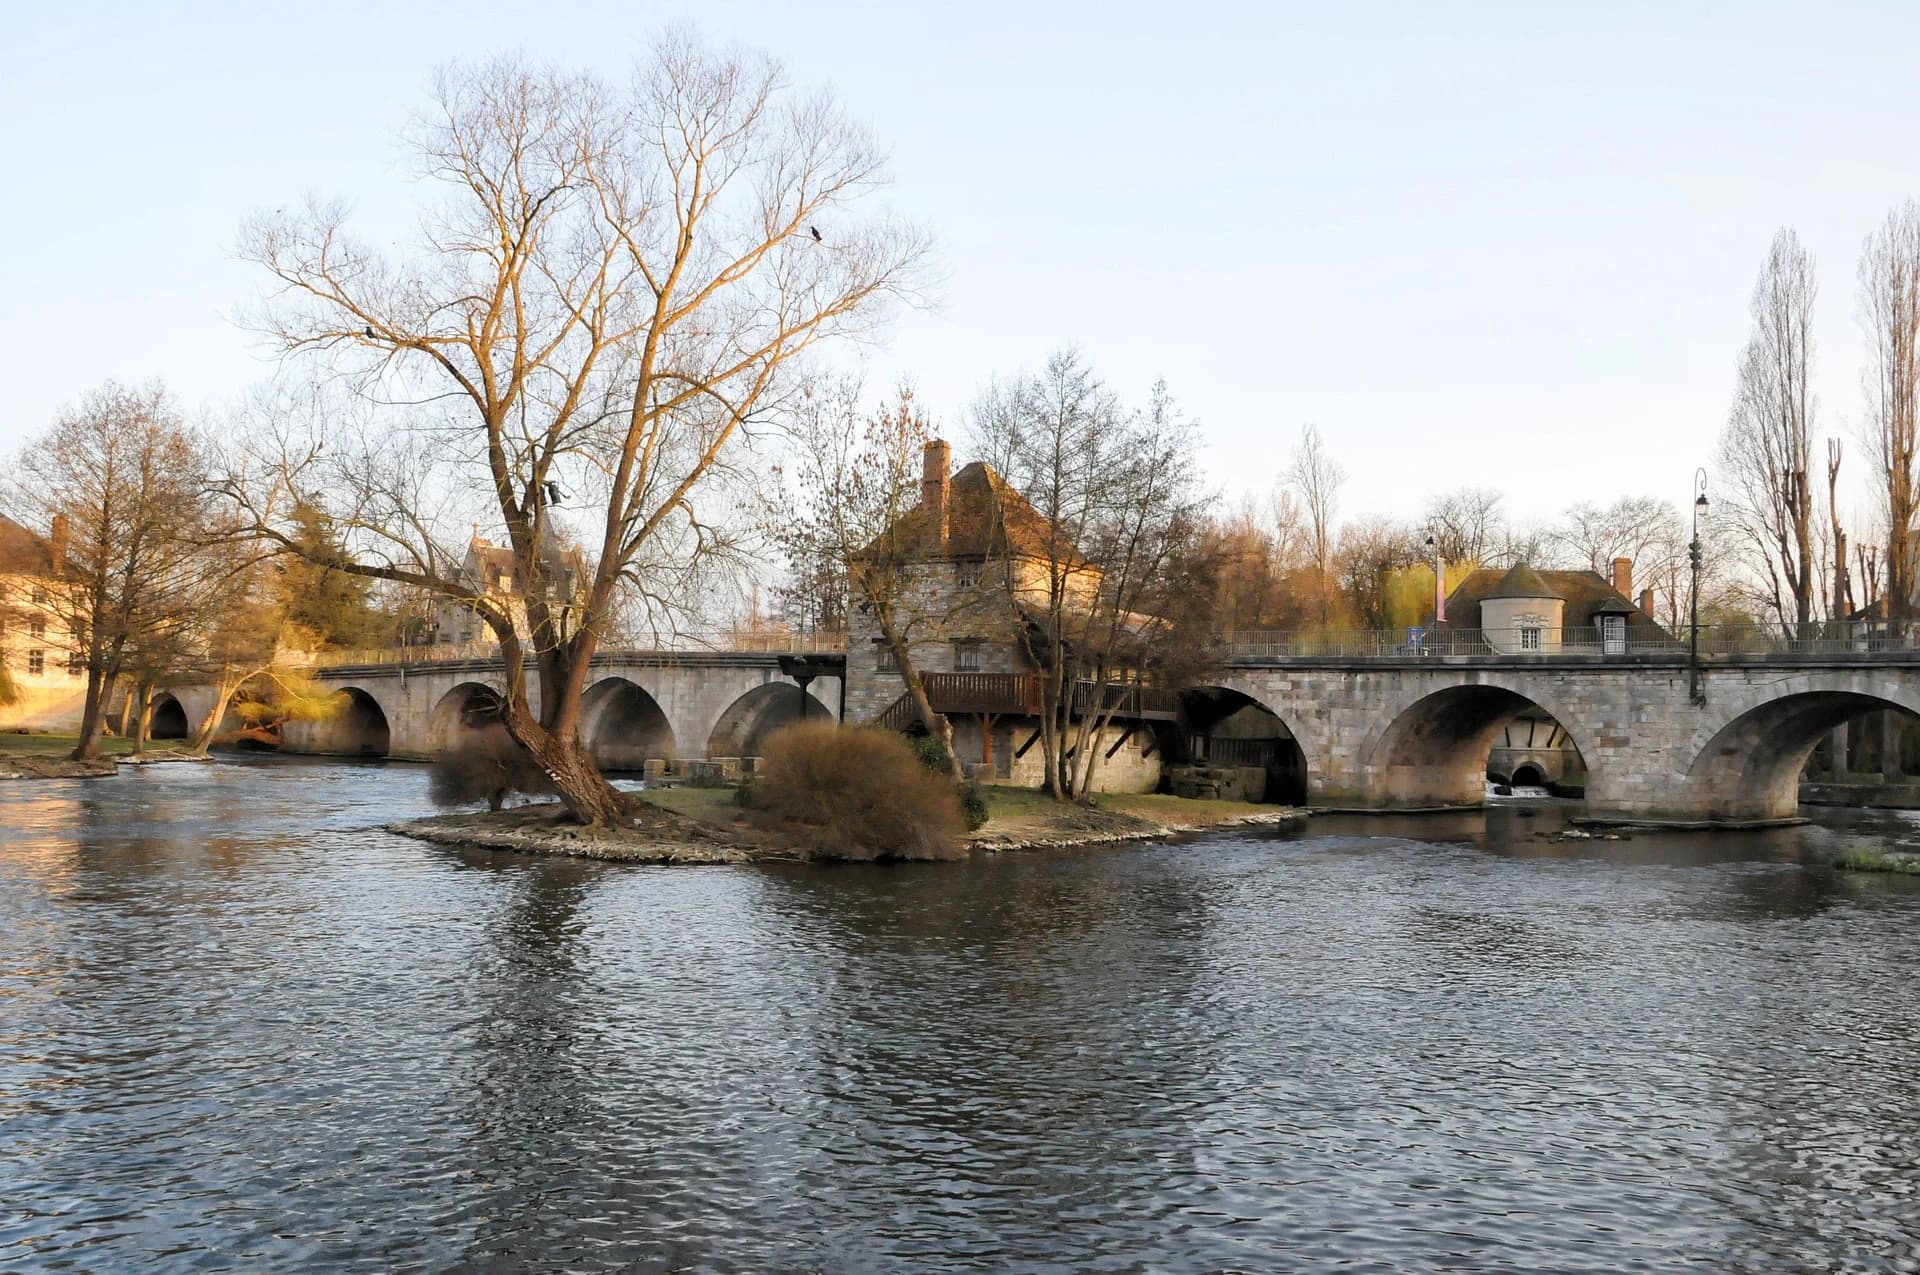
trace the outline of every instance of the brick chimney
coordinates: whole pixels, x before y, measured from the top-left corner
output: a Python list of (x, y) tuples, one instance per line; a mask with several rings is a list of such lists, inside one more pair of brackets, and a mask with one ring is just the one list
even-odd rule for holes
[(63, 513), (56, 513), (51, 520), (48, 548), (52, 566), (57, 570), (64, 565), (70, 549), (70, 524), (67, 515)]
[(923, 473), (921, 505), (933, 513), (936, 523), (938, 540), (944, 545), (950, 530), (950, 487), (951, 447), (945, 440), (935, 439), (925, 444), (923, 452)]
[(1632, 559), (1627, 557), (1618, 557), (1612, 560), (1612, 587), (1623, 597), (1632, 598)]
[(1651, 587), (1641, 590), (1639, 601), (1639, 608), (1648, 619), (1655, 619), (1655, 604), (1654, 591)]

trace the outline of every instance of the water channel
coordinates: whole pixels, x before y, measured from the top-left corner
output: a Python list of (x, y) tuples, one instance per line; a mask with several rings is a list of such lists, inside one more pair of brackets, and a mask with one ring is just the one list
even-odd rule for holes
[(1920, 880), (1838, 873), (1823, 864), (1844, 845), (1920, 839), (1907, 818), (1845, 812), (1798, 830), (1561, 844), (1539, 836), (1560, 814), (1515, 807), (1469, 817), (1317, 821), (1306, 831), (905, 867), (659, 869), (446, 851), (368, 829), (427, 808), (418, 767), (270, 761), (152, 768), (103, 781), (0, 784), (0, 1270), (696, 1270), (723, 1271), (1914, 1270), (1920, 1247)]

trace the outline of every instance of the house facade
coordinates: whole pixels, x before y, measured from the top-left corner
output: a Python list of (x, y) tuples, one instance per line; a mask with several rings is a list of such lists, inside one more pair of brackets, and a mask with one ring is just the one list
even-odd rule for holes
[[(526, 602), (526, 581), (516, 578), (513, 550), (480, 537), (476, 529), (471, 538), (461, 568), (459, 580), (508, 608), (516, 631), (524, 638), (528, 633)], [(434, 608), (434, 643), (491, 649), (496, 641), (492, 630), (472, 606), (452, 599), (441, 599)], [(580, 550), (555, 548), (551, 554), (553, 592), (560, 597), (571, 596), (582, 580), (585, 562)]]
[(55, 601), (58, 580), (55, 564), (65, 557), (65, 518), (56, 518), (49, 537), (42, 537), (9, 518), (0, 515), (0, 657), (18, 694), (12, 704), (0, 704), (0, 730), (74, 731), (78, 729), (84, 706), (86, 675), (83, 659)]
[[(1038, 787), (1047, 780), (1040, 741), (1041, 671), (1024, 638), (1046, 607), (1052, 562), (1064, 562), (1068, 598), (1089, 602), (1100, 586), (1099, 569), (1072, 554), (1049, 551), (1047, 521), (991, 467), (979, 461), (952, 472), (950, 445), (938, 439), (925, 445), (920, 501), (889, 534), (890, 543), (903, 562), (905, 637), (934, 709), (949, 718), (956, 754), (972, 775), (985, 782)], [(1158, 728), (1177, 720), (1177, 696), (1154, 688), (1110, 688), (1117, 710), (1094, 744), (1103, 751), (1094, 786), (1102, 791), (1152, 791), (1160, 784), (1162, 764)], [(870, 611), (856, 604), (849, 618), (845, 719), (907, 730), (919, 723), (893, 655)], [(1075, 697), (1084, 705), (1093, 688), (1082, 686)]]

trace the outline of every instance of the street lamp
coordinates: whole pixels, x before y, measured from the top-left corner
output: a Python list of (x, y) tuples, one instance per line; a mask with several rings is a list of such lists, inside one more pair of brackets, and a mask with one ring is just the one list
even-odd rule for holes
[(1695, 495), (1692, 507), (1692, 534), (1689, 546), (1689, 558), (1692, 576), (1689, 663), (1689, 697), (1692, 704), (1700, 707), (1707, 702), (1700, 679), (1699, 658), (1699, 585), (1703, 559), (1700, 531), (1701, 525), (1708, 519), (1710, 508), (1707, 492), (1707, 476), (1704, 467), (1696, 470), (1694, 483)]

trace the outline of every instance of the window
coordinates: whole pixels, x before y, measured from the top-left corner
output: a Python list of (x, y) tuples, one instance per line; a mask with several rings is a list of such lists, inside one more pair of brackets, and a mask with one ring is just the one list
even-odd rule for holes
[(34, 604), (43, 605), (47, 603), (48, 599), (48, 592), (44, 586), (36, 585), (31, 589), (31, 600)]
[(1518, 631), (1520, 649), (1524, 651), (1538, 651), (1542, 649), (1542, 627), (1537, 625), (1524, 625)]
[(980, 667), (980, 643), (969, 641), (955, 643), (955, 659), (954, 668), (958, 671), (978, 671)]
[(956, 562), (955, 569), (956, 582), (960, 588), (972, 588), (978, 583), (979, 573), (979, 564), (967, 561)]
[(46, 623), (44, 619), (34, 617), (29, 624), (30, 636), (35, 639), (44, 639), (46, 635)]
[(78, 676), (84, 671), (85, 663), (82, 653), (78, 651), (73, 651), (68, 654), (66, 669), (69, 676)]
[(44, 672), (44, 652), (39, 649), (33, 649), (28, 652), (27, 670), (29, 675), (38, 676)]
[(898, 672), (898, 666), (894, 651), (889, 647), (883, 646), (877, 649), (876, 668), (878, 672)]

